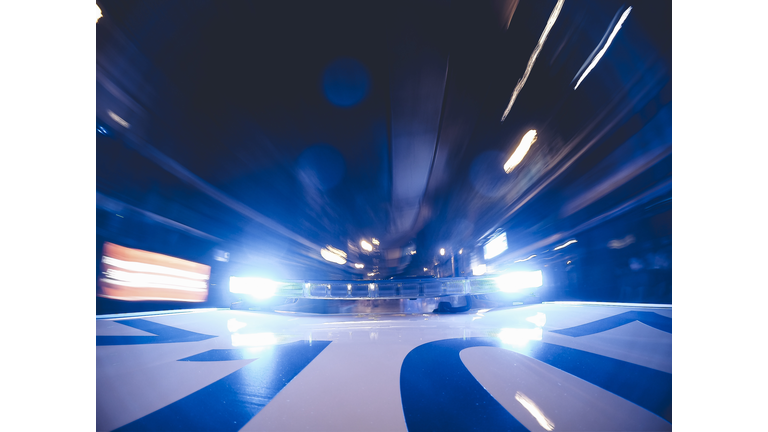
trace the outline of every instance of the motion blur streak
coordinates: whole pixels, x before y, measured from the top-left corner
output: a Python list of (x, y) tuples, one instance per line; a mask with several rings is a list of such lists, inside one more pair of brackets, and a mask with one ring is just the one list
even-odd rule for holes
[(537, 255), (534, 254), (524, 259), (522, 259), (514, 261), (514, 263), (523, 262), (527, 261), (537, 256)]
[(508, 174), (521, 162), (529, 150), (532, 145), (537, 139), (537, 133), (535, 130), (531, 130), (525, 134), (520, 143), (512, 155), (509, 159), (504, 166), (504, 171)]
[(119, 116), (110, 110), (107, 110), (108, 115), (114, 120), (122, 126), (126, 128), (130, 128), (130, 124), (123, 119)]
[(548, 431), (552, 431), (554, 429), (554, 425), (541, 411), (530, 399), (520, 392), (516, 392), (515, 399), (525, 408), (529, 411), (542, 427)]
[(577, 241), (575, 240), (571, 240), (561, 245), (554, 248), (553, 250), (559, 250), (564, 248), (570, 245), (570, 244), (577, 243)]
[(191, 172), (173, 159), (167, 156), (142, 139), (134, 136), (133, 139), (128, 141), (137, 151), (180, 179), (190, 184), (214, 199), (274, 231), (310, 248), (316, 251), (320, 246), (291, 231), (280, 224), (227, 195)]
[(139, 271), (172, 275), (195, 279), (207, 280), (210, 275), (197, 273), (162, 266), (138, 262), (119, 260), (115, 258), (104, 256), (102, 259), (103, 262), (112, 266), (133, 271)]
[(629, 14), (632, 9), (631, 5), (622, 15), (619, 21), (615, 26), (608, 39), (603, 47), (594, 58), (586, 70), (581, 76), (573, 90), (578, 88), (583, 79), (587, 76), (603, 56), (609, 46), (621, 27), (622, 24)]
[(180, 289), (186, 288), (205, 289), (207, 285), (204, 281), (190, 281), (187, 279), (143, 273), (135, 273), (109, 269), (105, 272), (108, 279), (114, 279), (113, 283), (127, 282), (133, 286), (145, 286), (141, 284), (146, 284), (146, 286), (155, 285), (174, 286)]
[[(208, 296), (208, 280), (210, 276), (209, 266), (160, 254), (121, 246), (105, 242), (101, 264), (102, 274), (106, 276), (99, 279), (99, 291), (96, 295), (107, 298), (134, 301), (152, 300), (165, 301), (204, 302)], [(176, 276), (163, 276), (163, 274)]]
[(505, 120), (511, 109), (519, 92), (520, 92), (526, 81), (530, 72), (547, 37), (550, 30), (556, 21), (565, 0), (559, 0), (552, 12), (543, 32), (530, 58), (523, 76), (518, 82), (511, 97), (510, 101), (502, 117), (501, 122)]
[(346, 263), (346, 254), (334, 248), (328, 246), (325, 248), (321, 249), (321, 256), (327, 261), (342, 265)]

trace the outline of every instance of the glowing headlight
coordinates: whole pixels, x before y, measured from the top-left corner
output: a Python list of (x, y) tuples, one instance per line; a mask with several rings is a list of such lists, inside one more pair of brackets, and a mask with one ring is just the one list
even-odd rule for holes
[(276, 294), (279, 283), (268, 279), (249, 277), (233, 277), (230, 278), (230, 292), (235, 293), (247, 294), (257, 299), (264, 299), (269, 298)]
[(512, 272), (496, 278), (496, 283), (500, 291), (505, 292), (517, 292), (524, 289), (530, 288), (534, 288), (542, 286), (542, 272), (538, 269), (537, 271), (525, 272)]

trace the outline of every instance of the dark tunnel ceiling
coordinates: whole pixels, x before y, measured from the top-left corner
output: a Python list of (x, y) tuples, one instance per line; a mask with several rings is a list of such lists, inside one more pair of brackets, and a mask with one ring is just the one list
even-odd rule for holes
[[(573, 90), (573, 78), (598, 44), (615, 15), (626, 3), (614, 1), (566, 1), (525, 85), (505, 122), (500, 118), (557, 1), (371, 2), (105, 1), (98, 2), (105, 15), (97, 34), (98, 85), (117, 87), (139, 108), (124, 108), (131, 132), (168, 158), (229, 197), (306, 240), (305, 247), (328, 244), (352, 252), (361, 238), (378, 237), (384, 248), (399, 248), (414, 242), (422, 261), (443, 245), (475, 245), (481, 237), (499, 227), (532, 226), (558, 212), (571, 195), (575, 169), (587, 172), (605, 156), (588, 144), (605, 124), (621, 127), (637, 110), (658, 111), (671, 102), (671, 2), (639, 2), (607, 53), (578, 90)], [(226, 242), (272, 242), (285, 237), (254, 222), (145, 157), (116, 144), (115, 136), (99, 137), (97, 183), (99, 192), (179, 221)], [(520, 167), (507, 176), (500, 168), (528, 129), (538, 130), (537, 142)], [(585, 149), (578, 163), (550, 184), (554, 162)], [(117, 132), (121, 129), (103, 110), (122, 106), (108, 97), (97, 99), (97, 118)], [(546, 181), (539, 200), (524, 198)], [(619, 139), (607, 134), (600, 142)], [(490, 175), (486, 166), (499, 169)]]

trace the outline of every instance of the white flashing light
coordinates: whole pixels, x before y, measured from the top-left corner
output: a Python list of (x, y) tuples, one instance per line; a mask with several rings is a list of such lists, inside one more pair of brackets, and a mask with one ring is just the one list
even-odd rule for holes
[(541, 270), (536, 271), (522, 272), (513, 272), (500, 276), (495, 279), (500, 291), (505, 292), (518, 292), (521, 290), (525, 289), (541, 287), (543, 283)]
[(572, 244), (577, 243), (577, 240), (569, 240), (569, 241), (561, 245), (556, 247), (553, 249), (554, 251), (562, 249)]
[(363, 249), (370, 252), (373, 248), (371, 244), (364, 240), (363, 239), (360, 243), (360, 244), (362, 248)]
[(205, 281), (193, 280), (169, 276), (165, 276), (153, 274), (128, 272), (112, 269), (108, 269), (105, 274), (112, 284), (117, 281), (129, 283), (121, 285), (134, 286), (144, 286), (167, 285), (170, 287), (181, 288), (206, 289), (208, 284)]
[(235, 293), (247, 294), (257, 299), (266, 299), (275, 295), (280, 283), (267, 279), (251, 277), (238, 277), (232, 276), (230, 279), (230, 292)]
[(360, 269), (364, 268), (364, 264), (360, 263), (356, 263), (354, 264), (355, 268)]
[(602, 57), (607, 50), (615, 36), (616, 35), (632, 9), (631, 5), (622, 15), (619, 21), (615, 26), (608, 39), (603, 47), (593, 59), (589, 66), (582, 75), (574, 88), (575, 91), (578, 87), (582, 81), (596, 65)]
[(486, 264), (481, 264), (472, 269), (473, 271), (473, 275), (477, 276), (484, 275), (486, 271)]
[(445, 255), (445, 249), (443, 248), (440, 249), (440, 254), (441, 256)]
[(506, 233), (502, 232), (502, 233), (487, 243), (484, 247), (484, 256), (485, 260), (493, 258), (497, 256), (503, 252), (508, 248), (507, 244), (507, 240)]
[(536, 130), (529, 130), (523, 137), (516, 149), (504, 165), (504, 171), (508, 174), (521, 162), (537, 138), (537, 134)]

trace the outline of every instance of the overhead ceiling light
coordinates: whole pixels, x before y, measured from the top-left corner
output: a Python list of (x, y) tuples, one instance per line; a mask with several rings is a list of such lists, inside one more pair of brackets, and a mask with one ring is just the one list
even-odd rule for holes
[(614, 27), (603, 47), (594, 57), (589, 65), (579, 79), (573, 90), (577, 89), (580, 84), (587, 75), (592, 70), (602, 57), (607, 50), (615, 36), (618, 32), (622, 24), (626, 19), (632, 9), (631, 5), (622, 15), (618, 22)]
[(537, 134), (536, 130), (529, 130), (523, 137), (520, 143), (510, 158), (504, 165), (504, 169), (505, 173), (510, 173), (523, 159), (537, 138)]
[(372, 238), (372, 242), (374, 245), (378, 245), (380, 244), (378, 239), (374, 238)]
[(440, 250), (440, 255), (445, 255), (445, 250), (446, 249), (442, 248)]
[(463, 249), (464, 248), (460, 249), (459, 254), (462, 254), (463, 253)]
[(368, 251), (372, 251), (372, 249), (373, 249), (371, 244), (364, 240), (363, 239), (360, 243), (361, 246), (364, 250)]
[(364, 268), (364, 264), (360, 263), (356, 263), (354, 264), (355, 268), (361, 269)]
[(428, 268), (423, 268), (424, 271), (428, 271)]
[(503, 122), (509, 113), (515, 100), (525, 83), (539, 53), (545, 41), (561, 10), (564, 0), (558, 0), (558, 1), (554, 8), (535, 48), (530, 58), (527, 66), (522, 78), (518, 82), (514, 90), (509, 103), (502, 117), (501, 121)]

